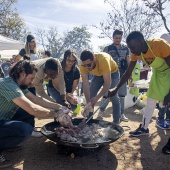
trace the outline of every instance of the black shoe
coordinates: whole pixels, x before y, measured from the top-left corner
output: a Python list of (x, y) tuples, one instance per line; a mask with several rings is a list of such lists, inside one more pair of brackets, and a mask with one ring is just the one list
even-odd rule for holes
[(140, 124), (139, 128), (138, 128), (134, 131), (130, 132), (130, 135), (136, 137), (140, 136), (149, 135), (149, 129), (146, 129), (146, 130), (142, 127), (141, 126), (143, 125)]
[(170, 154), (170, 137), (166, 145), (162, 148), (162, 152), (166, 154)]
[(12, 165), (10, 160), (6, 160), (2, 153), (0, 153), (0, 168), (6, 168), (11, 166)]
[(140, 124), (138, 128), (135, 130), (128, 133), (131, 134), (132, 134), (136, 132), (137, 131), (139, 130), (137, 129), (141, 129), (142, 124)]

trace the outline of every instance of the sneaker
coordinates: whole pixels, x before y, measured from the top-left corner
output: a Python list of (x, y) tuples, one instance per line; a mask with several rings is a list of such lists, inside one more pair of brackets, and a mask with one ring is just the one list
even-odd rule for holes
[(105, 112), (100, 110), (98, 114), (98, 117), (103, 117), (103, 115)]
[(39, 131), (35, 130), (37, 129), (35, 127), (34, 130), (32, 132), (31, 136), (34, 137), (39, 138), (43, 136), (43, 134)]
[(168, 126), (170, 126), (170, 119), (166, 119), (165, 121)]
[(120, 119), (121, 121), (128, 122), (130, 120), (123, 114), (122, 114)]
[(135, 131), (131, 131), (130, 134), (130, 135), (135, 137), (142, 136), (149, 135), (149, 129), (147, 128), (148, 129), (144, 129), (142, 126), (142, 124), (140, 124), (139, 129), (138, 127)]
[(136, 130), (137, 132), (139, 128), (140, 129), (142, 125), (141, 123), (138, 128), (135, 130), (128, 133), (131, 134), (132, 134), (136, 132)]
[(6, 168), (11, 166), (12, 165), (10, 160), (5, 159), (5, 158), (1, 152), (0, 155), (0, 168)]
[(156, 126), (160, 128), (160, 129), (167, 130), (165, 129), (170, 129), (169, 125), (166, 124), (165, 120), (161, 120), (157, 119), (156, 122)]
[(170, 139), (169, 139), (166, 145), (162, 148), (162, 152), (166, 154), (170, 154)]

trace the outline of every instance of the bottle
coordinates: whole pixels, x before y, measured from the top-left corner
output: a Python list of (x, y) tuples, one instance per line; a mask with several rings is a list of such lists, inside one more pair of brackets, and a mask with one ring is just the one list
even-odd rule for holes
[(81, 110), (81, 104), (79, 104), (81, 103), (77, 104), (77, 108), (75, 109), (73, 113), (75, 114), (79, 114)]

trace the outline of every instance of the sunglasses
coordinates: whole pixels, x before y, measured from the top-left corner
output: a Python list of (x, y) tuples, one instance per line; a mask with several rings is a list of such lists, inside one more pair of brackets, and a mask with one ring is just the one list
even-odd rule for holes
[(82, 64), (83, 68), (84, 67), (90, 68), (92, 65), (92, 60), (91, 63), (87, 64)]
[(67, 61), (70, 63), (75, 63), (77, 61), (75, 60), (71, 60), (67, 58)]

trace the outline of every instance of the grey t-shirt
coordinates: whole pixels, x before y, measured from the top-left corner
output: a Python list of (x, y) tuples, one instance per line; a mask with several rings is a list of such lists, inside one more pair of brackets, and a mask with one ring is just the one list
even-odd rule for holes
[(126, 57), (129, 57), (129, 51), (128, 47), (124, 44), (121, 44), (119, 49), (118, 47), (117, 50), (119, 54), (119, 57), (117, 54), (115, 48), (117, 48), (113, 45), (115, 44), (110, 44), (112, 45), (107, 46), (104, 48), (104, 52), (105, 52), (111, 55), (115, 62), (118, 64), (119, 68), (120, 69), (121, 69), (121, 65), (120, 61), (123, 59), (126, 59)]

